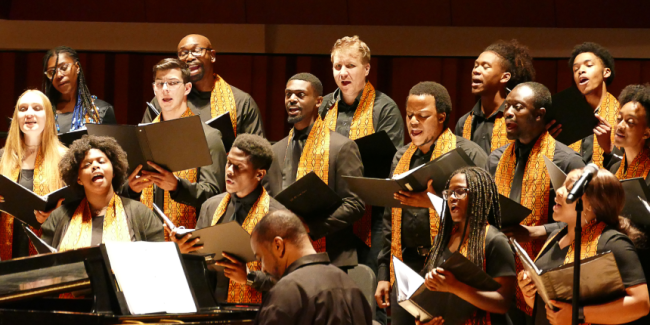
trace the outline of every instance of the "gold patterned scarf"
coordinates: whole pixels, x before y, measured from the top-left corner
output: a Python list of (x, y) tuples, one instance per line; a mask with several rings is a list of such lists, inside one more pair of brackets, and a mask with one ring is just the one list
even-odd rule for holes
[[(375, 90), (370, 82), (366, 82), (363, 92), (356, 110), (353, 116), (348, 138), (352, 140), (355, 140), (365, 136), (370, 135), (375, 133), (373, 122), (373, 112), (376, 95)], [(364, 216), (354, 224), (354, 232), (369, 248), (371, 245), (371, 226), (372, 206), (366, 205)], [(336, 127), (338, 114), (338, 106), (339, 100), (328, 112), (325, 117), (325, 123), (331, 131), (336, 131)]]
[[(392, 208), (391, 235), (391, 254), (402, 260), (402, 245), (401, 241), (402, 231), (402, 208)], [(447, 128), (438, 138), (433, 149), (431, 157), (431, 161), (444, 154), (455, 149), (457, 145), (456, 136)], [(412, 142), (399, 161), (393, 173), (393, 177), (408, 171), (410, 168), (411, 159), (417, 148)], [(429, 209), (430, 232), (431, 244), (433, 244), (433, 238), (438, 234), (440, 219), (435, 209)], [(392, 260), (391, 259), (390, 272), (391, 287), (395, 280)]]
[[(610, 93), (608, 93), (601, 103), (598, 115), (604, 118), (613, 128), (617, 124), (616, 120), (620, 107), (618, 100)], [(603, 164), (604, 156), (603, 158), (604, 151), (599, 144), (594, 134), (593, 145), (593, 150), (592, 161), (601, 168), (604, 168)], [(580, 154), (581, 152), (582, 139), (568, 146), (573, 150)], [(614, 143), (615, 132), (612, 129), (611, 136), (611, 141)]]
[[(251, 303), (260, 304), (262, 301), (262, 294), (251, 287), (247, 285), (239, 284), (231, 280), (229, 284), (227, 303)], [(270, 202), (270, 197), (264, 187), (261, 194), (252, 207), (242, 225), (242, 226), (250, 235), (258, 222), (269, 212)], [(212, 226), (216, 225), (225, 213), (231, 198), (231, 194), (227, 193), (218, 206), (213, 216), (211, 224)], [(261, 265), (259, 261), (247, 263), (248, 271), (261, 271)]]
[[(513, 142), (507, 139), (506, 128), (505, 120), (503, 112), (498, 111), (491, 115), (493, 116), (496, 115), (496, 118), (494, 122), (493, 130), (491, 140), (491, 152), (507, 144)], [(465, 121), (463, 128), (463, 138), (471, 141), (472, 127), (473, 117), (473, 110)]]
[(218, 75), (214, 74), (215, 79), (215, 84), (212, 91), (210, 100), (211, 112), (211, 117), (214, 118), (229, 111), (234, 134), (237, 135), (237, 115), (236, 104), (232, 90), (229, 84)]
[[(0, 211), (0, 233), (0, 260), (9, 260), (13, 258), (13, 235), (14, 217), (9, 214)], [(49, 193), (49, 187), (46, 183), (46, 173), (43, 169), (43, 163), (44, 159), (42, 151), (38, 150), (35, 162), (33, 180), (33, 192), (38, 195), (45, 195)], [(15, 182), (17, 182), (21, 171), (20, 165), (12, 171), (12, 173), (9, 178)], [(30, 240), (29, 247), (29, 256), (38, 254)], [(42, 234), (42, 229), (36, 229), (30, 226), (30, 228), (39, 238)]]
[[(92, 216), (89, 205), (85, 197), (76, 209), (70, 221), (69, 225), (60, 245), (59, 252), (78, 249), (91, 246), (92, 240)], [(111, 241), (130, 242), (131, 239), (126, 218), (126, 214), (120, 197), (116, 194), (114, 194), (108, 205), (104, 219), (102, 237), (102, 244)]]
[[(296, 180), (298, 180), (312, 171), (326, 184), (328, 184), (329, 162), (330, 140), (330, 130), (320, 117), (319, 117), (314, 124), (306, 141), (300, 159), (297, 171)], [(317, 252), (326, 252), (326, 238), (324, 237), (311, 242)], [(292, 128), (288, 137), (288, 146), (290, 145), (294, 132), (294, 128)]]
[[(545, 167), (544, 156), (551, 160), (553, 159), (556, 144), (555, 140), (548, 132), (544, 132), (537, 140), (527, 160), (522, 183), (522, 193), (520, 203), (524, 206), (532, 210), (531, 214), (522, 221), (521, 225), (530, 226), (535, 226), (547, 224), (550, 186), (550, 177)], [(507, 197), (509, 196), (514, 177), (516, 166), (516, 161), (515, 144), (513, 143), (507, 147), (500, 160), (497, 167), (495, 178), (499, 193)], [(521, 243), (523, 247), (530, 256), (536, 256), (540, 250), (543, 244), (543, 240), (534, 240), (530, 242)], [(521, 290), (517, 287), (517, 306), (532, 316), (532, 309), (525, 303)], [(520, 260), (516, 258), (517, 273), (524, 268)]]
[[(164, 191), (164, 212), (177, 227), (183, 226), (187, 229), (194, 229), (196, 225), (196, 211), (195, 207), (187, 205), (174, 201), (171, 197), (169, 191)], [(154, 189), (153, 191), (153, 185), (142, 190), (140, 201), (150, 209), (153, 209)], [(196, 183), (198, 178), (197, 169), (189, 169), (172, 173), (179, 178), (187, 180), (192, 183)], [(180, 118), (194, 116), (191, 110), (187, 108)], [(161, 115), (160, 113), (151, 123), (156, 123), (160, 122)], [(170, 242), (169, 234), (165, 232), (165, 240)]]
[(636, 156), (626, 169), (625, 166), (627, 165), (626, 156), (624, 154), (620, 165), (615, 175), (617, 179), (622, 180), (631, 178), (640, 177), (646, 178), (650, 170), (650, 147), (645, 146), (641, 152)]

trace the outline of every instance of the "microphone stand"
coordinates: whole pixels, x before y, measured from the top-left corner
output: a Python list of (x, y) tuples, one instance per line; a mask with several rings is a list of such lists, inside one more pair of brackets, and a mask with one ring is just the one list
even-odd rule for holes
[(583, 209), (583, 202), (581, 196), (576, 202), (576, 220), (574, 244), (574, 262), (573, 285), (572, 310), (572, 325), (579, 325), (579, 307), (580, 285), (580, 266), (581, 243), (582, 223), (581, 216)]

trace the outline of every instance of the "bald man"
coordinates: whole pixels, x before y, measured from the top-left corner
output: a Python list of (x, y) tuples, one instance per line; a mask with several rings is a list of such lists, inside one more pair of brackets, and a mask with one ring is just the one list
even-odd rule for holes
[[(188, 64), (191, 74), (192, 89), (187, 98), (189, 107), (194, 114), (200, 116), (202, 121), (205, 122), (226, 112), (230, 112), (231, 121), (236, 134), (243, 133), (255, 134), (264, 137), (263, 126), (258, 106), (250, 95), (235, 87), (230, 85), (214, 71), (213, 65), (216, 60), (216, 53), (207, 37), (201, 35), (191, 34), (184, 37), (179, 43), (177, 49), (178, 58)], [(146, 109), (142, 122), (147, 124), (156, 117), (151, 115), (151, 111)], [(150, 102), (160, 111), (160, 107), (158, 102), (155, 98)]]

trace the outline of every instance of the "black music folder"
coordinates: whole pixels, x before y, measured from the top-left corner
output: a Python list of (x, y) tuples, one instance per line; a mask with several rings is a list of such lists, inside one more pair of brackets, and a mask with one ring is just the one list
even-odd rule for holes
[(360, 152), (362, 161), (364, 168), (364, 177), (379, 178), (385, 178), (389, 177), (392, 160), (397, 150), (385, 131), (381, 131), (355, 140)]
[(0, 195), (4, 197), (5, 202), (0, 203), (0, 210), (6, 212), (35, 228), (39, 229), (41, 225), (36, 219), (34, 214), (34, 210), (41, 211), (49, 211), (55, 208), (59, 199), (63, 198), (69, 202), (78, 198), (79, 194), (74, 192), (72, 188), (66, 186), (43, 196), (38, 195), (26, 188), (3, 175), (0, 175)]
[[(603, 303), (625, 296), (625, 288), (619, 270), (612, 252), (611, 251), (581, 260), (580, 281), (580, 305), (587, 305)], [(568, 302), (572, 301), (574, 263), (570, 263), (547, 270), (540, 270), (526, 252), (513, 237), (509, 239), (523, 265), (525, 270), (537, 287), (537, 292), (548, 306), (554, 308), (549, 301), (554, 300)]]
[(528, 216), (533, 212), (526, 207), (503, 195), (499, 194), (499, 200), (501, 211), (501, 223), (503, 228), (507, 227), (514, 226), (519, 224)]
[[(398, 304), (422, 322), (428, 321), (436, 317), (442, 316), (446, 325), (458, 325), (462, 324), (473, 315), (477, 308), (468, 302), (451, 293), (430, 291), (424, 284), (424, 278), (393, 255), (393, 266)], [(495, 291), (502, 287), (499, 283), (457, 251), (455, 252), (443, 263), (439, 267), (450, 272), (461, 282), (483, 291)]]
[(282, 204), (289, 210), (301, 217), (308, 220), (316, 218), (326, 217), (335, 211), (343, 202), (342, 198), (326, 184), (312, 171), (289, 186), (277, 195), (275, 199)]
[(556, 191), (563, 186), (565, 180), (567, 175), (554, 163), (548, 158), (544, 156), (545, 165), (551, 179), (551, 184), (554, 190)]
[(86, 124), (90, 135), (113, 137), (127, 153), (130, 172), (139, 165), (143, 165), (143, 170), (155, 171), (146, 161), (151, 161), (172, 172), (180, 171), (212, 164), (212, 160), (201, 121), (199, 116), (193, 116), (173, 120), (136, 126), (128, 125), (108, 125)]
[(230, 112), (227, 112), (205, 122), (209, 126), (220, 131), (221, 133), (222, 139), (226, 152), (229, 152), (236, 137), (235, 134), (230, 117)]
[(628, 218), (637, 225), (642, 226), (650, 226), (650, 213), (646, 207), (646, 203), (650, 198), (650, 189), (643, 178), (639, 177), (637, 178), (633, 178), (620, 181), (625, 193), (625, 204), (623, 209), (621, 215)]
[(64, 133), (59, 133), (58, 136), (59, 141), (63, 144), (68, 147), (75, 141), (82, 138), (83, 136), (88, 134), (88, 133), (87, 129), (80, 129), (82, 130), (77, 130)]
[(396, 176), (392, 179), (386, 179), (343, 176), (351, 190), (355, 193), (367, 204), (377, 206), (406, 208), (410, 207), (401, 204), (398, 200), (394, 199), (394, 193), (401, 190), (415, 192), (420, 192), (426, 190), (428, 181), (433, 180), (432, 185), (437, 194), (441, 195), (449, 178), (453, 172), (462, 167), (469, 166), (474, 166), (473, 162), (461, 148), (457, 148), (427, 163)]
[(59, 251), (46, 243), (32, 231), (29, 227), (22, 223), (21, 225), (24, 231), (35, 248), (38, 254), (42, 254), (55, 253)]
[(564, 144), (569, 145), (592, 134), (594, 128), (599, 122), (595, 115), (594, 110), (588, 103), (582, 94), (576, 87), (573, 86), (552, 96), (552, 107), (547, 109), (547, 121), (556, 120), (556, 123), (562, 124), (562, 131), (556, 139)]

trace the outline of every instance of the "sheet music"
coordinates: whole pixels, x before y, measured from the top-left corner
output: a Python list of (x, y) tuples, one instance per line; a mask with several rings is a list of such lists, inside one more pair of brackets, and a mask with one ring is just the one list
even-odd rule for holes
[(427, 193), (428, 196), (435, 210), (441, 218), (443, 217), (443, 213), (442, 212), (444, 200), (440, 197), (436, 195), (431, 193)]
[(130, 312), (134, 315), (154, 313), (190, 313), (197, 312), (197, 308), (189, 286), (188, 280), (183, 269), (178, 251), (174, 242), (106, 242), (106, 247), (112, 270), (127, 302)]
[(418, 273), (413, 270), (400, 260), (397, 257), (393, 256), (393, 264), (395, 277), (395, 281), (397, 281), (398, 295), (398, 301), (408, 300), (414, 292), (415, 293), (424, 283), (424, 279)]

